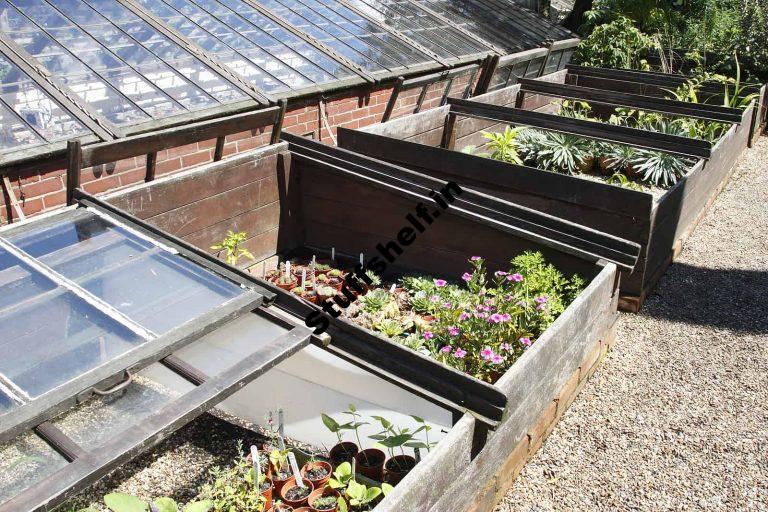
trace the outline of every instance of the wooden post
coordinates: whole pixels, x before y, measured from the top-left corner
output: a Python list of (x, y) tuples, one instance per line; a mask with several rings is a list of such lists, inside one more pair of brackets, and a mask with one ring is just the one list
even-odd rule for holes
[(427, 92), (427, 90), (430, 84), (427, 84), (423, 85), (419, 96), (413, 112), (414, 114), (419, 112), (426, 96)]
[(67, 176), (66, 199), (67, 206), (74, 204), (74, 190), (80, 187), (80, 183), (82, 164), (82, 154), (81, 141), (77, 139), (67, 141)]
[(482, 66), (482, 70), (476, 87), (473, 96), (481, 95), (487, 92), (492, 80), (493, 76), (497, 70), (500, 58), (499, 55), (493, 55), (487, 56)]
[(456, 138), (455, 128), (456, 128), (457, 115), (451, 111), (446, 119), (441, 146), (442, 147), (448, 149), (454, 149)]
[(275, 144), (280, 140), (283, 122), (287, 108), (287, 99), (283, 98), (278, 101), (279, 110), (276, 115), (275, 124), (274, 122), (270, 140), (270, 144)]
[(537, 77), (541, 77), (543, 74), (547, 64), (550, 56), (552, 52), (552, 48), (555, 41), (549, 40), (547, 43), (548, 50), (541, 64), (540, 68), (538, 72)]
[(2, 176), (2, 184), (5, 190), (5, 193), (9, 199), (8, 210), (8, 222), (9, 224), (13, 222), (13, 217), (12, 212), (15, 211), (18, 218), (22, 221), (26, 218), (24, 213), (13, 190), (8, 176)]
[(395, 83), (391, 94), (384, 112), (382, 118), (381, 122), (383, 123), (389, 120), (393, 111), (396, 102), (405, 79), (403, 76), (398, 76)]
[(156, 167), (157, 153), (153, 153), (146, 154), (146, 165), (145, 182), (150, 182), (154, 180)]
[(452, 86), (454, 79), (453, 77), (452, 77), (448, 79), (443, 95), (441, 99), (440, 106), (444, 106), (447, 102), (447, 98), (449, 97)]
[(216, 145), (215, 147), (213, 161), (218, 161), (222, 160), (225, 141), (225, 136), (221, 136), (216, 139)]

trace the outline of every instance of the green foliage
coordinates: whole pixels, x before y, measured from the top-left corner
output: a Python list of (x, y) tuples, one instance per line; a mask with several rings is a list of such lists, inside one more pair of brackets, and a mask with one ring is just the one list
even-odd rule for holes
[(525, 132), (521, 142), (522, 150), (527, 160), (540, 169), (569, 174), (576, 174), (586, 159), (593, 155), (593, 144), (587, 139), (573, 135), (539, 130), (530, 129)]
[[(154, 512), (180, 512), (178, 505), (172, 498), (166, 497), (157, 498), (151, 502), (152, 508), (150, 508), (150, 504), (140, 499), (125, 493), (111, 493), (104, 496), (105, 505), (113, 512), (148, 512), (151, 510)], [(214, 504), (208, 500), (189, 503), (183, 510), (183, 512), (208, 512), (214, 509)]]
[(606, 181), (610, 184), (613, 184), (623, 188), (626, 188), (634, 190), (642, 190), (642, 187), (636, 183), (628, 179), (627, 176), (620, 172), (616, 172)]
[(372, 314), (382, 312), (393, 300), (392, 295), (386, 290), (379, 288), (370, 291), (359, 299), (362, 310)]
[[(260, 493), (259, 486), (255, 481), (254, 470), (251, 464), (247, 460), (241, 453), (235, 460), (233, 465), (224, 469), (216, 466), (209, 471), (209, 481), (201, 488), (200, 497), (209, 502), (212, 506), (207, 510), (194, 512), (234, 512), (242, 510), (257, 512), (263, 511), (266, 500)], [(272, 460), (272, 453), (269, 458)]]
[(338, 422), (328, 415), (322, 412), (321, 417), (323, 422), (327, 429), (336, 435), (339, 443), (343, 442), (343, 431), (352, 429), (352, 423), (348, 422), (343, 424), (338, 423)]
[(619, 16), (614, 20), (596, 27), (588, 37), (582, 40), (577, 49), (574, 59), (582, 65), (599, 67), (645, 69), (648, 65), (641, 58), (653, 44), (651, 38), (644, 34), (634, 26), (632, 20), (623, 16)]
[(673, 185), (684, 175), (688, 168), (685, 162), (682, 158), (666, 153), (655, 151), (643, 150), (639, 150), (635, 160), (635, 170), (642, 174), (642, 180), (657, 186), (669, 186)]
[(374, 322), (374, 328), (386, 336), (392, 338), (399, 336), (405, 332), (406, 326), (398, 320), (390, 318), (384, 318)]
[(228, 231), (226, 238), (220, 243), (212, 246), (211, 249), (220, 252), (224, 251), (226, 255), (226, 262), (231, 265), (236, 266), (241, 258), (245, 257), (253, 261), (256, 258), (247, 250), (239, 246), (247, 240), (247, 232), (240, 232), (236, 233), (232, 231)]
[(522, 164), (522, 160), (519, 155), (516, 139), (527, 128), (523, 127), (518, 127), (512, 128), (508, 125), (502, 133), (488, 132), (482, 132), (483, 137), (488, 140), (487, 146), (491, 151), (489, 155), (491, 159), (517, 164)]

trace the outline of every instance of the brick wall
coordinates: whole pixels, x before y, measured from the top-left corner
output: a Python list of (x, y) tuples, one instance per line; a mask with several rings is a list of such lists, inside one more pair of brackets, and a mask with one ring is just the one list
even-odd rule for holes
[[(355, 129), (380, 122), (392, 91), (391, 85), (352, 89), (325, 99), (325, 109), (329, 125), (334, 135), (338, 126)], [(25, 214), (30, 216), (62, 206), (65, 202), (65, 171), (63, 169), (47, 172), (27, 172), (21, 175), (9, 175), (11, 186)], [(144, 181), (146, 157), (140, 156), (105, 165), (84, 169), (81, 178), (82, 188), (90, 193), (96, 194), (129, 186)], [(307, 135), (325, 142), (333, 143), (327, 128), (321, 120), (318, 98), (289, 102), (283, 125), (284, 131), (300, 135)], [(215, 144), (215, 139), (162, 151), (157, 154), (156, 176), (159, 177), (212, 161)], [(227, 136), (223, 153), (225, 158), (269, 143), (271, 126)], [(400, 92), (391, 118), (403, 116), (412, 113), (420, 95), (421, 88)], [(447, 82), (429, 85), (421, 110), (438, 107)], [(0, 225), (8, 223), (8, 219), (17, 220), (16, 213), (11, 209), (9, 198), (4, 193), (0, 195)], [(469, 79), (469, 73), (455, 78), (450, 94), (454, 96), (462, 94)]]

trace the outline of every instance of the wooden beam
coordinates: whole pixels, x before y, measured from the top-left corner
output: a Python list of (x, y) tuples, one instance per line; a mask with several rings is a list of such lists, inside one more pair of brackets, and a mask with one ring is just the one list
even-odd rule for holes
[[(26, 219), (26, 217), (16, 196), (14, 192), (9, 179), (8, 176), (2, 176), (2, 184), (4, 188), (4, 191), (9, 200), (11, 206), (16, 213), (17, 217), (22, 221)], [(13, 222), (13, 220), (9, 210), (8, 222), (9, 224)]]
[(609, 142), (626, 144), (640, 148), (655, 150), (699, 158), (709, 158), (712, 151), (712, 144), (708, 141), (683, 137), (604, 123), (571, 118), (546, 113), (523, 110), (518, 108), (503, 107), (466, 100), (450, 98), (449, 102), (452, 113), (470, 117), (508, 123), (520, 126), (527, 126)]
[(150, 182), (154, 180), (156, 167), (157, 153), (153, 152), (146, 155), (146, 163), (145, 182)]
[(402, 89), (405, 78), (402, 76), (398, 76), (395, 82), (384, 112), (382, 116), (381, 122), (383, 123), (388, 121), (391, 116), (398, 98), (399, 94)]
[(642, 110), (728, 123), (741, 123), (742, 112), (738, 109), (721, 106), (671, 100), (637, 94), (565, 84), (561, 84), (524, 78), (519, 80), (522, 93), (533, 93), (562, 98), (575, 99), (625, 107), (638, 108)]
[(82, 155), (81, 168), (113, 162), (138, 155), (158, 152), (163, 150), (188, 144), (207, 140), (255, 128), (273, 124), (281, 109), (277, 106), (261, 110), (239, 114), (223, 118), (203, 121), (151, 133), (132, 136), (118, 141), (95, 144), (82, 148)]
[(283, 98), (278, 101), (279, 111), (274, 122), (270, 140), (270, 144), (276, 144), (280, 139), (282, 132), (282, 128), (285, 115), (287, 108), (287, 99)]
[(83, 166), (83, 158), (81, 142), (77, 139), (68, 141), (67, 146), (67, 176), (66, 199), (67, 206), (74, 204), (74, 191), (80, 187), (81, 173)]

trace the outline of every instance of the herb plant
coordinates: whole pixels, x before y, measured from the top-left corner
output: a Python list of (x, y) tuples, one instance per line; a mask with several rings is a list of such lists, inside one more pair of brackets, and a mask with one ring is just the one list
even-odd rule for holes
[(220, 243), (213, 246), (210, 248), (220, 253), (224, 250), (226, 257), (226, 262), (231, 265), (236, 266), (240, 259), (244, 257), (253, 261), (255, 258), (248, 250), (239, 246), (247, 240), (247, 232), (238, 232), (228, 231), (226, 238)]
[(214, 509), (214, 505), (210, 500), (190, 503), (181, 510), (178, 505), (173, 499), (166, 497), (158, 498), (149, 503), (131, 495), (122, 493), (111, 493), (104, 496), (105, 505), (113, 512), (150, 512), (151, 509), (154, 512), (208, 512)]
[(488, 132), (482, 132), (482, 134), (488, 141), (487, 146), (490, 150), (489, 158), (510, 163), (519, 164), (523, 163), (518, 152), (518, 144), (516, 140), (521, 133), (528, 129), (524, 127), (518, 127), (512, 128), (508, 125), (502, 133)]

